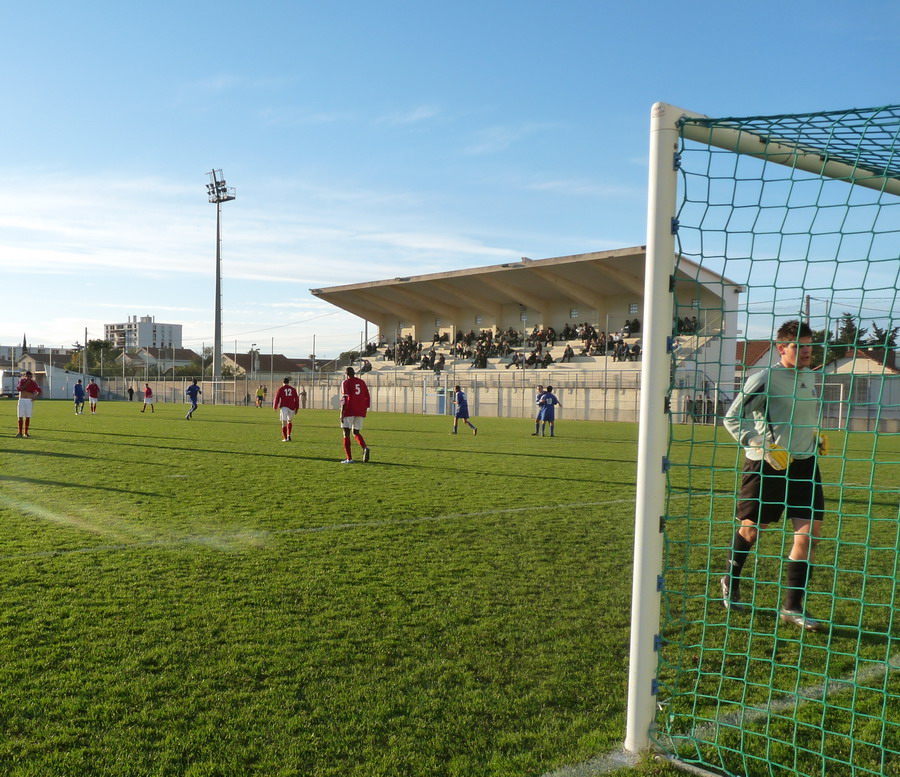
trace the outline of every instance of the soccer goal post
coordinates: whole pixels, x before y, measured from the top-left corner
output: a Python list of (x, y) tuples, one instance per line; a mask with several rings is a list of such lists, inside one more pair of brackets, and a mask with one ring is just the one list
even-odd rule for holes
[[(900, 106), (788, 115), (717, 119), (657, 102), (651, 113), (644, 335), (637, 482), (631, 636), (625, 750), (635, 753), (654, 747), (675, 760), (726, 775), (900, 775), (900, 371), (895, 360), (900, 279)], [(819, 616), (824, 630), (810, 631), (784, 620), (781, 604), (797, 586), (785, 571), (797, 554), (790, 505), (781, 519), (763, 527), (743, 569), (743, 609), (725, 606), (720, 584), (732, 546), (745, 452), (720, 422), (747, 379), (780, 360), (774, 333), (789, 319), (807, 324), (814, 335), (810, 379), (819, 407), (818, 421), (790, 427), (791, 439), (828, 434), (830, 451), (819, 448), (814, 467), (823, 485), (825, 508), (809, 560), (804, 605)]]

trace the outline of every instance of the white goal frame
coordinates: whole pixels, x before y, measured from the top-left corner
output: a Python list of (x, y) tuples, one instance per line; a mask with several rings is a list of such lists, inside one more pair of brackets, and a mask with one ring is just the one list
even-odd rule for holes
[[(659, 102), (651, 110), (647, 230), (644, 299), (642, 386), (639, 419), (632, 609), (625, 750), (633, 754), (649, 749), (657, 704), (657, 679), (663, 562), (666, 452), (668, 427), (666, 406), (670, 364), (669, 344), (672, 338), (673, 300), (669, 282), (675, 270), (678, 193), (678, 155), (683, 119), (709, 119), (704, 115)], [(709, 127), (688, 123), (683, 126), (683, 136), (689, 140), (853, 184), (900, 195), (900, 180), (828, 157), (813, 150), (740, 129), (721, 126)]]

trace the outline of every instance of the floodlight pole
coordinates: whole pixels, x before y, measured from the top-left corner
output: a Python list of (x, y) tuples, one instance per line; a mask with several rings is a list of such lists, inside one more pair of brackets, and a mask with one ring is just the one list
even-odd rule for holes
[(216, 226), (216, 263), (215, 286), (215, 322), (212, 375), (213, 381), (221, 376), (222, 349), (221, 304), (221, 204), (235, 199), (235, 188), (227, 187), (221, 169), (213, 169), (208, 174), (210, 181), (207, 185), (209, 203), (215, 203), (217, 207)]

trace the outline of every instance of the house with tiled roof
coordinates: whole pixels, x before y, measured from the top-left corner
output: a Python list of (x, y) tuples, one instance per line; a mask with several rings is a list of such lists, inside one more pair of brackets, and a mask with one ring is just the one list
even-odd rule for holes
[(143, 347), (131, 353), (119, 354), (116, 358), (117, 363), (121, 364), (124, 357), (126, 366), (143, 369), (145, 367), (155, 372), (158, 364), (160, 373), (164, 373), (175, 368), (192, 366), (200, 363), (201, 358), (199, 354), (190, 349), (182, 348), (169, 348)]
[(282, 354), (267, 354), (257, 351), (245, 353), (222, 353), (222, 366), (231, 369), (235, 375), (240, 376), (258, 375), (260, 379), (266, 378), (280, 381), (284, 376), (308, 370), (309, 360), (292, 359)]
[(823, 374), (873, 374), (900, 375), (896, 365), (896, 351), (879, 347), (872, 347), (854, 348), (850, 347), (843, 356), (822, 367)]

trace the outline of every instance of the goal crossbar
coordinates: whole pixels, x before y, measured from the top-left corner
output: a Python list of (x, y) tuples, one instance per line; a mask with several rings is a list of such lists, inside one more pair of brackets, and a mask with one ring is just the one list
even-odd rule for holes
[(831, 178), (900, 196), (900, 158), (889, 155), (887, 160), (870, 159), (864, 153), (852, 160), (819, 150), (811, 143), (796, 142), (755, 133), (744, 128), (729, 125), (729, 119), (712, 119), (705, 115), (671, 106), (666, 106), (667, 113), (681, 116), (682, 134), (686, 139), (804, 171), (814, 175)]

